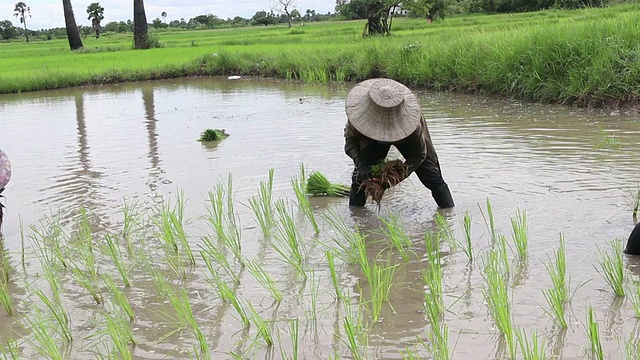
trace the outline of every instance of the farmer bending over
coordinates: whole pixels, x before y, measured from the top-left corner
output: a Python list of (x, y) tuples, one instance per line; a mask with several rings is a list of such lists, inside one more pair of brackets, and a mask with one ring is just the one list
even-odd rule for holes
[(634, 228), (631, 233), (627, 241), (626, 247), (624, 251), (625, 254), (634, 255), (640, 255), (640, 222)]
[[(11, 176), (11, 165), (7, 156), (1, 149), (0, 152), (0, 197), (4, 197), (1, 195), (4, 190), (6, 185), (9, 181)], [(3, 216), (3, 211), (4, 205), (0, 202), (0, 229), (1, 231)]]
[(455, 205), (448, 187), (442, 177), (438, 159), (416, 96), (405, 85), (390, 79), (378, 78), (366, 80), (356, 85), (349, 93), (346, 100), (346, 114), (348, 120), (344, 130), (346, 154), (353, 159), (355, 166), (352, 178), (349, 206), (364, 207), (368, 196), (361, 187), (363, 180), (371, 177), (370, 166), (378, 163), (386, 158), (391, 145), (395, 146), (404, 157), (407, 177), (414, 171), (419, 179), (431, 192), (439, 208), (450, 208)]

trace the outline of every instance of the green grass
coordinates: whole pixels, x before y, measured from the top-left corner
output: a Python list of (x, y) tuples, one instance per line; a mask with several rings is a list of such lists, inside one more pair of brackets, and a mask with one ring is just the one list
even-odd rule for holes
[(414, 87), (488, 94), (539, 102), (554, 102), (593, 106), (636, 101), (640, 94), (640, 74), (635, 55), (640, 15), (633, 4), (622, 4), (605, 8), (592, 8), (577, 10), (551, 10), (534, 13), (489, 15), (460, 15), (427, 25), (422, 19), (394, 18), (392, 36), (364, 39), (361, 35), (363, 21), (308, 23), (300, 34), (293, 34), (284, 26), (197, 31), (164, 32), (157, 35), (164, 47), (142, 51), (130, 50), (131, 34), (106, 35), (98, 39), (85, 39), (85, 49), (103, 48), (108, 51), (69, 52), (65, 39), (25, 44), (16, 42), (0, 44), (0, 67), (4, 69), (0, 84), (0, 93), (48, 89), (90, 84), (203, 75), (257, 75), (316, 82), (339, 81), (357, 81), (376, 76), (391, 77)]

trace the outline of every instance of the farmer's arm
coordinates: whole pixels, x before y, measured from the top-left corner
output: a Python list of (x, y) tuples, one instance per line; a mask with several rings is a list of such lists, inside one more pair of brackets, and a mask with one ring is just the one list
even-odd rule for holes
[(405, 164), (407, 167), (407, 176), (417, 169), (420, 164), (427, 158), (427, 150), (426, 141), (423, 135), (423, 128), (424, 124), (421, 119), (421, 125), (413, 133), (396, 145), (396, 146), (405, 159)]
[(345, 152), (349, 157), (355, 161), (360, 154), (360, 143), (359, 138), (361, 135), (348, 123), (344, 127), (345, 147)]

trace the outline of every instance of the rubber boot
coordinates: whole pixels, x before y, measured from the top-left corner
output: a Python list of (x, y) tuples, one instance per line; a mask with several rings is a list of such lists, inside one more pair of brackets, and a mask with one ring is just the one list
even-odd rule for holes
[(624, 251), (625, 254), (634, 255), (640, 255), (640, 222), (634, 228), (631, 233), (628, 239), (626, 247)]
[(447, 184), (443, 183), (437, 187), (432, 191), (432, 195), (435, 200), (437, 204), (440, 208), (451, 208), (455, 206), (453, 199)]

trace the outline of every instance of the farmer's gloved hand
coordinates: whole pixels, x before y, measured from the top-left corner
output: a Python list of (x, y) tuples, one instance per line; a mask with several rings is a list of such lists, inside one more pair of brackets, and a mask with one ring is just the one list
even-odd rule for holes
[(358, 182), (360, 182), (365, 179), (370, 177), (370, 169), (368, 164), (360, 159), (356, 159), (355, 164), (356, 164), (357, 172), (356, 178)]

